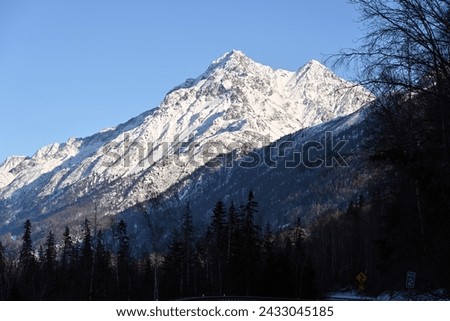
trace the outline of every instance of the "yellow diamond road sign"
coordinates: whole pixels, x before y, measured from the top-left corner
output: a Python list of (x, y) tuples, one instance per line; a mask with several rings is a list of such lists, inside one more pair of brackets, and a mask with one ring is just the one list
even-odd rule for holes
[(367, 280), (367, 276), (362, 272), (361, 272), (356, 276), (356, 280), (360, 283), (363, 283)]

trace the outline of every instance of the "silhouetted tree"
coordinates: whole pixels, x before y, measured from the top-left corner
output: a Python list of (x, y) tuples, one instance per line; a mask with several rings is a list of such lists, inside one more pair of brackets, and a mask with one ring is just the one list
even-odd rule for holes
[(24, 234), (22, 238), (22, 247), (20, 253), (18, 265), (18, 275), (19, 279), (18, 284), (19, 294), (22, 299), (29, 299), (34, 300), (37, 296), (36, 282), (37, 270), (37, 263), (33, 251), (31, 235), (31, 224), (30, 220), (26, 220), (24, 227)]
[(93, 298), (92, 297), (93, 267), (94, 269), (93, 262), (94, 259), (93, 254), (93, 246), (92, 239), (90, 221), (86, 218), (84, 222), (83, 229), (83, 238), (80, 258), (79, 269), (79, 273), (80, 281), (79, 285), (81, 293), (81, 297), (85, 300), (89, 300)]
[(53, 232), (51, 230), (47, 237), (45, 245), (45, 250), (43, 260), (43, 274), (42, 278), (43, 283), (42, 287), (44, 298), (49, 299), (56, 299), (55, 293), (56, 281), (57, 257), (56, 244)]
[(184, 282), (184, 263), (185, 255), (183, 238), (179, 230), (174, 230), (172, 233), (167, 255), (166, 256), (164, 261), (163, 270), (163, 286), (160, 288), (165, 296), (170, 299), (182, 298), (184, 295), (184, 290), (185, 285)]
[(32, 267), (35, 263), (35, 260), (32, 246), (31, 233), (31, 224), (30, 220), (26, 220), (25, 224), (24, 225), (24, 234), (22, 238), (22, 247), (20, 252), (19, 261), (19, 269), (23, 271), (25, 271)]
[(63, 236), (63, 242), (64, 240), (61, 258), (61, 265), (64, 270), (68, 271), (74, 264), (76, 260), (75, 255), (75, 251), (69, 227), (66, 226), (65, 229)]
[(242, 227), (242, 243), (239, 252), (239, 263), (242, 274), (241, 281), (243, 294), (250, 295), (255, 285), (256, 278), (260, 261), (260, 230), (254, 221), (254, 216), (258, 211), (258, 204), (255, 199), (253, 192), (251, 190), (248, 195), (248, 199), (246, 204), (243, 209), (244, 213), (244, 219)]
[(2, 243), (0, 241), (0, 300), (5, 300), (6, 298), (7, 293), (6, 274), (6, 263), (5, 250)]
[(110, 262), (111, 260), (111, 254), (106, 248), (104, 242), (103, 233), (101, 229), (97, 233), (96, 243), (94, 253), (94, 274), (92, 296), (92, 300), (110, 300), (114, 289), (112, 286), (113, 275), (112, 277)]
[(211, 241), (209, 244), (209, 254), (211, 257), (211, 272), (213, 291), (216, 295), (222, 295), (223, 293), (226, 280), (226, 268), (227, 254), (228, 236), (225, 205), (222, 201), (218, 201), (215, 206), (212, 212), (212, 219), (209, 228), (211, 235)]
[(54, 235), (52, 231), (50, 231), (47, 237), (46, 244), (45, 242), (46, 250), (45, 248), (44, 266), (45, 270), (49, 273), (50, 273), (54, 274), (55, 272), (57, 261), (57, 257), (56, 244)]
[(127, 230), (127, 225), (124, 220), (120, 220), (116, 231), (119, 244), (119, 249), (117, 255), (117, 266), (118, 288), (118, 295), (121, 300), (130, 300), (131, 292), (130, 259), (130, 241)]

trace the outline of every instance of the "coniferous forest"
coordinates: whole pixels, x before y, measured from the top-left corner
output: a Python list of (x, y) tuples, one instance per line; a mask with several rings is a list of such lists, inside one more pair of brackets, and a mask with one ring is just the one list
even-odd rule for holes
[[(93, 229), (88, 219), (84, 220), (82, 240), (75, 241), (67, 227), (58, 243), (50, 230), (44, 245), (34, 249), (32, 241), (32, 225), (28, 219), (25, 224), (19, 256), (7, 255), (8, 251), (0, 244), (0, 300), (150, 300), (213, 299), (219, 297), (250, 297), (264, 299), (276, 299), (305, 300), (326, 299), (326, 292), (343, 289), (358, 289), (357, 274), (363, 272), (369, 277), (361, 294), (376, 295), (384, 292), (405, 290), (405, 272), (411, 270), (417, 273), (417, 293), (450, 288), (450, 278), (447, 272), (450, 265), (448, 223), (446, 214), (439, 218), (434, 206), (421, 208), (426, 220), (419, 220), (415, 204), (410, 202), (411, 195), (399, 195), (390, 200), (375, 198), (367, 203), (361, 195), (349, 203), (348, 209), (336, 215), (325, 217), (306, 229), (299, 220), (290, 228), (274, 232), (269, 225), (263, 226), (256, 224), (259, 208), (255, 195), (250, 191), (247, 203), (238, 206), (218, 201), (211, 211), (208, 226), (200, 231), (193, 225), (193, 215), (188, 204), (182, 209), (179, 227), (170, 232), (170, 244), (163, 252), (134, 255), (126, 223), (121, 219), (114, 227), (114, 241), (107, 242), (102, 231)], [(437, 198), (429, 194), (422, 196)], [(409, 190), (403, 185), (402, 190)]]
[(18, 258), (7, 257), (4, 247), (0, 245), (0, 299), (5, 300), (166, 300), (201, 297), (228, 296), (251, 296), (263, 298), (315, 299), (319, 298), (311, 262), (308, 258), (303, 230), (300, 225), (282, 234), (274, 234), (269, 227), (262, 227), (255, 224), (255, 217), (258, 213), (258, 203), (250, 191), (247, 203), (238, 207), (218, 201), (212, 210), (210, 223), (200, 235), (193, 225), (193, 217), (188, 204), (183, 210), (180, 227), (171, 233), (170, 245), (163, 254), (144, 254), (138, 257), (133, 256), (126, 224), (122, 219), (114, 227), (114, 245), (106, 244), (102, 230), (94, 232), (88, 219), (83, 222), (83, 239), (78, 243), (72, 238), (69, 228), (64, 229), (62, 247), (57, 247), (54, 234), (50, 231), (44, 245), (35, 250), (32, 243), (32, 226), (29, 220), (25, 222), (22, 247)]

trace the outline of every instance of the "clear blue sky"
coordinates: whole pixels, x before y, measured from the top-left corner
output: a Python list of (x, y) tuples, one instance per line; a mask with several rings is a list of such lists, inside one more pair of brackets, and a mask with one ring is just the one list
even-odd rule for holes
[(239, 49), (255, 60), (273, 67), (295, 70), (311, 59), (324, 60), (324, 54), (335, 53), (344, 47), (354, 47), (356, 41), (362, 34), (358, 24), (355, 8), (344, 0), (279, 0), (275, 1), (255, 0), (230, 0), (226, 1), (206, 0), (71, 0), (0, 0), (0, 163), (9, 155), (31, 155), (40, 147), (55, 142), (64, 142), (70, 137), (83, 137), (126, 120), (158, 105), (168, 90), (190, 77), (196, 77), (205, 70), (212, 61), (231, 49)]

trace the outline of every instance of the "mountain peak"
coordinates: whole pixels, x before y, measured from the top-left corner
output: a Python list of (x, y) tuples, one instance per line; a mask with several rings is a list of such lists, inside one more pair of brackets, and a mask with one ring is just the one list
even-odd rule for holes
[(325, 67), (322, 63), (317, 60), (313, 59), (312, 59), (305, 65), (309, 65), (312, 66), (312, 65)]
[(227, 65), (245, 65), (249, 64), (254, 63), (256, 63), (242, 52), (242, 51), (234, 49), (228, 52), (227, 52), (219, 58), (213, 61), (207, 71), (211, 71)]
[(253, 68), (249, 66), (263, 66), (254, 61), (243, 53), (242, 51), (233, 49), (212, 62), (205, 72), (196, 78), (190, 78), (186, 79), (183, 83), (175, 87), (167, 93), (169, 94), (178, 89), (183, 88), (188, 88), (193, 86), (203, 79), (207, 79), (218, 71), (222, 73), (224, 69), (226, 73), (231, 70), (237, 70), (241, 72), (250, 68)]
[(298, 69), (297, 73), (303, 72), (301, 71), (316, 70), (325, 70), (331, 72), (326, 66), (317, 60), (313, 59)]
[(295, 73), (295, 79), (304, 78), (308, 78), (312, 80), (318, 81), (319, 79), (323, 79), (323, 77), (335, 79), (340, 78), (335, 74), (327, 67), (318, 61), (313, 59), (298, 69)]
[(236, 60), (241, 60), (246, 58), (249, 59), (251, 59), (246, 56), (242, 51), (233, 49), (233, 50), (230, 51), (226, 53), (221, 57), (225, 58), (227, 61)]

